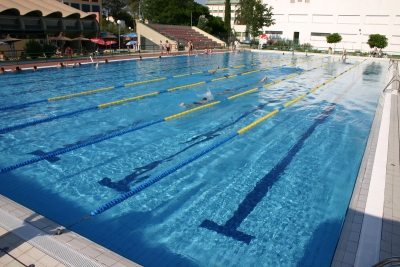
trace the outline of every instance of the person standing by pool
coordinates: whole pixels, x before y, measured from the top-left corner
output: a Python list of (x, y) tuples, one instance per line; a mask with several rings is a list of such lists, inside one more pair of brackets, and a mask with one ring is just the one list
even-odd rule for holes
[(167, 39), (166, 41), (166, 45), (165, 43), (166, 49), (166, 54), (169, 55), (170, 53), (171, 47), (169, 42), (168, 41)]
[(347, 52), (345, 48), (342, 55), (342, 60), (345, 61), (347, 56)]
[(187, 48), (188, 50), (188, 55), (190, 56), (192, 54), (193, 46), (191, 39), (190, 41), (189, 39)]
[(160, 54), (164, 53), (163, 52), (163, 47), (162, 40), (160, 40), (159, 46)]

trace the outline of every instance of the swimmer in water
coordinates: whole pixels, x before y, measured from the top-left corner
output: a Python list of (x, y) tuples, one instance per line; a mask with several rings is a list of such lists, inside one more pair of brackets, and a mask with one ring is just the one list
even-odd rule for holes
[(234, 91), (230, 89), (227, 89), (227, 90), (217, 93), (217, 95), (221, 95), (228, 94)]
[(268, 77), (269, 76), (267, 76), (263, 77), (260, 81), (260, 82), (264, 82)]
[(211, 72), (211, 75), (215, 73), (219, 68), (219, 65), (216, 69)]
[(183, 101), (180, 105), (180, 106), (185, 107), (190, 107), (198, 105), (201, 105), (210, 101), (210, 100), (205, 97), (202, 100), (194, 102), (191, 104), (185, 104)]

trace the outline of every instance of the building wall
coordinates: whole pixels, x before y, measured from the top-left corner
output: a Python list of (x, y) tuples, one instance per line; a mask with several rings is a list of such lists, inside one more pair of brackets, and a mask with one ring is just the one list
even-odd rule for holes
[[(272, 6), (276, 24), (268, 28), (263, 28), (263, 31), (278, 33), (283, 38), (293, 40), (295, 31), (299, 33), (299, 43), (309, 43), (315, 47), (326, 50), (331, 45), (326, 42), (325, 34), (337, 32), (343, 37), (342, 41), (336, 45), (337, 49), (360, 50), (365, 52), (371, 50), (367, 43), (370, 34), (377, 34), (386, 35), (389, 44), (384, 51), (400, 53), (400, 9), (398, 8), (399, 0), (302, 0), (276, 0), (268, 1), (264, 0), (264, 3)], [(217, 7), (223, 10), (224, 6), (223, 1), (210, 0), (205, 3), (212, 11)], [(235, 32), (244, 32), (246, 27), (242, 25), (234, 25)], [(219, 15), (223, 18), (223, 12)]]
[(81, 11), (91, 13), (96, 12), (99, 14), (98, 18), (101, 19), (102, 9), (102, 0), (58, 0), (61, 2), (74, 8), (81, 10)]

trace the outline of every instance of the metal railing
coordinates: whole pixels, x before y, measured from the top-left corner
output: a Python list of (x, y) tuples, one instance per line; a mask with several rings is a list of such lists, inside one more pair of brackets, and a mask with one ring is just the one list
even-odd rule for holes
[(391, 258), (385, 259), (370, 267), (391, 267), (400, 266), (400, 257), (393, 257)]

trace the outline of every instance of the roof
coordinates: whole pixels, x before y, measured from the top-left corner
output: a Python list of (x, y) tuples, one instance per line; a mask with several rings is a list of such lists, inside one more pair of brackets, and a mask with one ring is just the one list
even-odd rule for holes
[(33, 11), (40, 13), (45, 17), (51, 14), (55, 14), (61, 17), (95, 18), (97, 16), (94, 14), (89, 14), (82, 11), (69, 6), (55, 0), (1, 0), (0, 5), (0, 13), (7, 10), (11, 10), (18, 13), (23, 16)]

